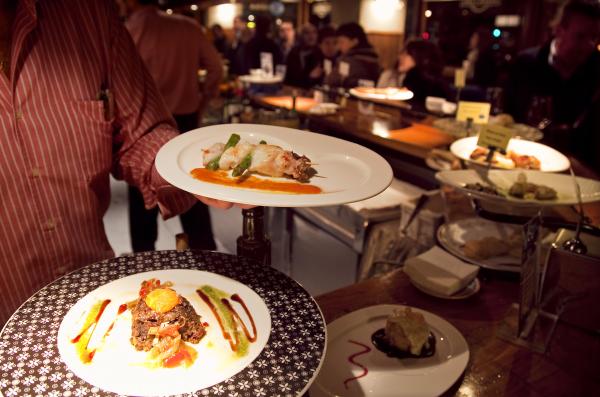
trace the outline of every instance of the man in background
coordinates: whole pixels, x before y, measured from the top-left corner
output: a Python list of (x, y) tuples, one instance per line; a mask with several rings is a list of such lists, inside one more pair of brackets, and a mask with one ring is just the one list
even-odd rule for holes
[(278, 33), (278, 42), (283, 61), (285, 61), (292, 49), (296, 44), (296, 33), (294, 25), (291, 20), (283, 20), (279, 26)]
[[(169, 15), (159, 10), (152, 0), (125, 0), (129, 15), (126, 25), (140, 54), (174, 118), (181, 133), (197, 128), (204, 107), (218, 95), (218, 88), (222, 75), (222, 64), (220, 55), (204, 34), (199, 24), (191, 18), (180, 15)], [(129, 212), (132, 247), (134, 252), (153, 250), (157, 236), (157, 209), (146, 209), (138, 189), (129, 186)], [(187, 212), (180, 216), (183, 229), (188, 236), (190, 248), (214, 250), (216, 247), (212, 233), (209, 212), (207, 206), (199, 202)], [(198, 69), (207, 70), (202, 92), (199, 92)]]
[(600, 165), (598, 158), (600, 142), (600, 131), (597, 121), (600, 99), (600, 52), (598, 48), (600, 36), (600, 2), (596, 0), (571, 0), (564, 5), (557, 16), (553, 39), (541, 46), (529, 49), (520, 54), (517, 58), (507, 91), (507, 109), (517, 121), (545, 127), (545, 140), (559, 149), (570, 152), (583, 161), (596, 168)]

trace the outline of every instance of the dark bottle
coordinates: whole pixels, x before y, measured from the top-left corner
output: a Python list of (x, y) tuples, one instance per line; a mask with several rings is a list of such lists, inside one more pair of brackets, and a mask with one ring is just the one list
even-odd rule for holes
[(264, 207), (256, 207), (249, 209), (242, 209), (243, 219), (243, 234), (237, 240), (237, 255), (251, 259), (270, 267), (271, 257), (271, 243), (265, 234), (264, 217)]

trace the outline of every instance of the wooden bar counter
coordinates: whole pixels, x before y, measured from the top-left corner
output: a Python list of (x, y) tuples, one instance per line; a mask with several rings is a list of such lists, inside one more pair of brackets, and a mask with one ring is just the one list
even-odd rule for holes
[(497, 337), (498, 328), (511, 304), (518, 300), (518, 281), (496, 277), (487, 277), (480, 273), (482, 287), (479, 293), (465, 300), (443, 300), (424, 294), (411, 285), (406, 275), (399, 269), (380, 278), (371, 279), (315, 298), (323, 312), (328, 323), (345, 314), (369, 306), (383, 304), (399, 304), (413, 306), (433, 313), (446, 319), (461, 332), (469, 344), (470, 360), (464, 374), (444, 395), (469, 397), (486, 396), (600, 396), (600, 335), (559, 323), (547, 352), (543, 355), (512, 344)]

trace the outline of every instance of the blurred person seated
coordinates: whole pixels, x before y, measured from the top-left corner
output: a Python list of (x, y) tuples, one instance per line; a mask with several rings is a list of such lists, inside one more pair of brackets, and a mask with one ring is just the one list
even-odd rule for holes
[(320, 58), (319, 62), (311, 71), (309, 75), (310, 80), (314, 82), (314, 84), (321, 84), (325, 76), (325, 69), (324, 65), (325, 61), (329, 61), (330, 65), (335, 65), (339, 53), (337, 43), (336, 30), (330, 26), (322, 27), (318, 32), (318, 45)]
[(363, 29), (359, 24), (352, 22), (340, 26), (336, 32), (338, 46), (340, 54), (331, 74), (326, 77), (324, 83), (334, 87), (352, 88), (358, 86), (359, 80), (364, 80), (373, 81), (373, 85), (378, 80), (380, 69), (377, 53), (369, 42)]
[(286, 66), (285, 83), (291, 85), (304, 88), (308, 88), (318, 83), (318, 79), (312, 79), (310, 76), (312, 70), (320, 65), (322, 57), (318, 45), (318, 33), (316, 27), (311, 24), (306, 24), (301, 30), (301, 41), (290, 52), (287, 58)]
[[(126, 4), (130, 14), (126, 24), (140, 55), (158, 87), (160, 92), (175, 120), (180, 133), (196, 129), (204, 106), (218, 94), (218, 85), (222, 76), (222, 67), (221, 58), (196, 21), (183, 15), (170, 15), (158, 9), (153, 0), (127, 0)], [(158, 208), (146, 209), (142, 195), (136, 187), (129, 186), (129, 209), (130, 231), (133, 251), (137, 252), (154, 250), (158, 229), (157, 224)], [(216, 246), (213, 237), (209, 212), (205, 204), (198, 202), (187, 212), (180, 216), (183, 229), (188, 236), (191, 248), (214, 250)], [(204, 68), (207, 72), (202, 92), (199, 92), (197, 71)]]
[(248, 74), (251, 69), (257, 69), (261, 67), (261, 53), (271, 53), (273, 60), (273, 69), (275, 70), (276, 65), (283, 64), (283, 58), (279, 47), (274, 40), (270, 37), (271, 25), (271, 19), (267, 16), (259, 15), (255, 17), (255, 24), (254, 35), (248, 42), (245, 47), (244, 54), (244, 69), (242, 74)]
[(384, 71), (381, 75), (377, 83), (377, 87), (406, 87), (414, 93), (413, 102), (423, 106), (427, 96), (447, 97), (447, 89), (442, 77), (442, 70), (443, 66), (441, 53), (438, 47), (434, 43), (420, 39), (410, 39), (403, 50), (399, 53), (395, 68)]
[(278, 43), (280, 51), (282, 55), (282, 59), (285, 61), (292, 50), (298, 43), (296, 41), (296, 33), (294, 25), (291, 20), (283, 20), (279, 26), (278, 29), (277, 43)]
[(564, 151), (570, 152), (583, 161), (598, 167), (598, 154), (600, 150), (600, 127), (597, 116), (600, 98), (600, 52), (598, 48), (600, 36), (600, 2), (596, 0), (571, 0), (560, 9), (555, 22), (554, 37), (549, 41), (538, 47), (525, 50), (517, 58), (507, 90), (507, 109), (517, 121), (544, 128), (546, 142)]
[(221, 25), (215, 24), (211, 26), (211, 31), (213, 40), (213, 44), (216, 49), (221, 55), (225, 56), (229, 51), (229, 43), (225, 34), (224, 30)]
[(476, 29), (470, 37), (469, 44), (469, 51), (466, 58), (466, 77), (469, 82), (477, 86), (486, 87), (496, 86), (498, 83), (498, 77), (499, 71), (497, 66), (498, 64), (496, 57), (497, 51), (493, 51), (492, 47), (493, 43), (490, 27), (482, 26)]

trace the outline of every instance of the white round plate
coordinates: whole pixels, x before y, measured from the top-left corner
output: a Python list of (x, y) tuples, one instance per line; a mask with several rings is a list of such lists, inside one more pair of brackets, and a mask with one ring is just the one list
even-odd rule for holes
[(266, 76), (258, 75), (243, 75), (239, 77), (240, 81), (245, 83), (256, 84), (275, 84), (283, 82), (283, 76), (279, 75)]
[[(487, 172), (479, 172), (475, 170), (451, 170), (436, 173), (436, 179), (442, 183), (452, 186), (471, 196), (480, 198), (485, 200), (505, 203), (516, 206), (527, 207), (561, 206), (574, 205), (578, 203), (575, 187), (571, 175), (546, 173), (540, 171), (522, 170), (491, 170)], [(514, 184), (521, 173), (525, 175), (528, 182), (553, 188), (557, 193), (557, 198), (553, 200), (522, 199), (508, 195), (509, 188)], [(582, 202), (587, 203), (600, 201), (600, 181), (580, 177), (576, 177), (577, 182), (580, 187)], [(494, 184), (501, 195), (495, 195), (466, 188), (466, 184), (479, 183), (485, 185)]]
[[(247, 124), (228, 124), (200, 128), (178, 136), (165, 144), (158, 153), (155, 161), (156, 167), (161, 176), (171, 184), (188, 192), (230, 202), (277, 207), (311, 207), (343, 204), (363, 200), (377, 195), (389, 186), (393, 178), (392, 169), (385, 159), (376, 153), (362, 146), (344, 140), (305, 131), (275, 126)], [(226, 186), (200, 181), (190, 175), (191, 170), (202, 167), (202, 151), (217, 142), (226, 142), (232, 133), (240, 134), (242, 140), (252, 143), (257, 143), (263, 140), (269, 143), (308, 157), (314, 164), (318, 174), (310, 179), (310, 184), (320, 187), (322, 192), (318, 194), (287, 194)], [(288, 179), (263, 177), (269, 179), (291, 181)]]
[(468, 257), (463, 253), (463, 247), (466, 241), (488, 237), (495, 237), (501, 239), (506, 239), (515, 232), (519, 232), (519, 227), (514, 225), (494, 222), (476, 217), (443, 224), (437, 229), (437, 239), (439, 244), (450, 253), (464, 261), (477, 265), (481, 267), (495, 270), (515, 272), (520, 272), (520, 258), (506, 255), (479, 260)]
[[(521, 155), (535, 156), (541, 162), (540, 171), (547, 172), (559, 172), (567, 170), (570, 166), (570, 162), (566, 156), (551, 147), (535, 142), (519, 139), (511, 139), (507, 149)], [(488, 164), (471, 160), (470, 155), (477, 146), (477, 136), (473, 136), (459, 139), (452, 143), (449, 150), (455, 155), (471, 164), (475, 164), (484, 167)]]
[(350, 94), (358, 98), (367, 100), (371, 99), (382, 100), (399, 100), (404, 101), (409, 100), (415, 96), (413, 92), (405, 88), (396, 88), (392, 87), (388, 88), (372, 88), (373, 92), (367, 92), (361, 91), (360, 87), (355, 88), (351, 88), (349, 91)]
[(443, 295), (431, 290), (424, 286), (413, 280), (409, 276), (409, 279), (412, 285), (419, 290), (429, 295), (433, 296), (437, 298), (449, 300), (458, 300), (465, 299), (474, 295), (479, 291), (481, 286), (478, 278), (473, 279), (466, 287), (452, 295)]
[[(334, 321), (327, 326), (328, 337), (327, 353), (321, 370), (310, 390), (311, 397), (342, 396), (412, 397), (440, 395), (456, 382), (465, 369), (469, 359), (469, 350), (467, 342), (458, 330), (447, 321), (429, 312), (415, 308), (411, 310), (422, 314), (436, 338), (436, 352), (432, 357), (417, 359), (412, 358), (404, 359), (391, 358), (375, 348), (371, 342), (371, 335), (377, 330), (385, 327), (387, 317), (396, 309), (404, 309), (402, 305), (378, 305), (352, 312)], [(366, 375), (355, 380), (346, 381), (365, 372), (362, 368), (348, 361), (351, 355), (355, 355), (353, 361), (359, 363), (368, 370)], [(367, 350), (354, 342), (370, 347), (370, 351), (360, 355), (354, 354)]]
[[(268, 308), (260, 297), (250, 288), (235, 280), (216, 274), (204, 271), (178, 269), (140, 273), (110, 282), (89, 293), (70, 309), (61, 323), (57, 338), (61, 358), (76, 375), (89, 383), (118, 394), (144, 396), (167, 395), (194, 392), (211, 386), (230, 378), (245, 368), (261, 353), (270, 335), (271, 321)], [(155, 277), (163, 282), (171, 281), (175, 290), (189, 301), (204, 322), (208, 322), (207, 333), (198, 344), (190, 344), (199, 354), (192, 366), (172, 368), (149, 368), (144, 365), (147, 353), (136, 351), (130, 342), (131, 332), (131, 311), (127, 311), (120, 315), (116, 314), (119, 306), (137, 298), (141, 282)], [(205, 284), (215, 287), (230, 294), (237, 293), (245, 301), (256, 324), (258, 337), (257, 342), (251, 343), (247, 355), (239, 358), (232, 352), (226, 339), (224, 339), (216, 318), (196, 293), (196, 289)], [(81, 332), (81, 323), (93, 305), (108, 298), (111, 302), (107, 307), (90, 340), (89, 349), (99, 346), (91, 363), (85, 364), (79, 359), (75, 346), (71, 340)], [(114, 320), (114, 326), (106, 340), (101, 339)], [(249, 324), (241, 309), (242, 319)]]

